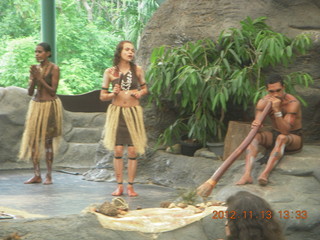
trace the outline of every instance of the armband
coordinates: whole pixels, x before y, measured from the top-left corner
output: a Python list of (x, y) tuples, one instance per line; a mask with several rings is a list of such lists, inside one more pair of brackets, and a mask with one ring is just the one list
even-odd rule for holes
[(102, 88), (100, 89), (108, 91), (108, 93), (113, 93), (109, 91), (109, 88)]
[(279, 118), (283, 116), (282, 113), (283, 112), (276, 112), (274, 113), (275, 117)]

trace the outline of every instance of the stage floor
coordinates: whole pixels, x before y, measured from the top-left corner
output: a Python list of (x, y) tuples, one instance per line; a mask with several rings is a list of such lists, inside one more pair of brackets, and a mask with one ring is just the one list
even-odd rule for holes
[[(25, 211), (32, 214), (39, 214), (49, 216), (57, 216), (73, 214), (79, 214), (83, 209), (92, 204), (101, 204), (105, 201), (110, 201), (114, 198), (111, 194), (115, 189), (117, 183), (101, 182), (97, 182), (82, 180), (82, 174), (88, 169), (71, 169), (70, 172), (81, 173), (78, 175), (74, 175), (53, 171), (53, 179), (54, 183), (52, 185), (34, 184), (24, 184), (23, 182), (33, 176), (33, 170), (0, 170), (0, 206)], [(159, 207), (162, 201), (173, 201), (177, 196), (177, 192), (173, 189), (159, 186), (142, 184), (135, 184), (135, 189), (139, 196), (137, 197), (128, 197), (127, 193), (122, 196), (129, 204), (129, 209)]]

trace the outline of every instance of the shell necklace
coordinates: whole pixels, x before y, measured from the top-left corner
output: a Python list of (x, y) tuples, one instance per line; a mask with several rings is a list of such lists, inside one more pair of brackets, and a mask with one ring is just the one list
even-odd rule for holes
[(132, 81), (132, 74), (131, 70), (129, 70), (126, 75), (126, 78), (125, 76), (124, 78), (125, 75), (122, 74), (121, 79), (121, 84), (120, 82), (121, 89), (125, 91), (125, 94), (129, 94), (128, 93), (131, 87)]

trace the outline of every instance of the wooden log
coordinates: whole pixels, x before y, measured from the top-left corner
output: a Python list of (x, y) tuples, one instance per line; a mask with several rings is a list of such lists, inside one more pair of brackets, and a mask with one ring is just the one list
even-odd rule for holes
[[(245, 122), (234, 121), (230, 121), (228, 125), (228, 128), (224, 143), (224, 145), (223, 160), (224, 160), (234, 151), (245, 138), (247, 136), (251, 129), (251, 123)], [(236, 159), (244, 159), (245, 157), (245, 152), (244, 152)]]

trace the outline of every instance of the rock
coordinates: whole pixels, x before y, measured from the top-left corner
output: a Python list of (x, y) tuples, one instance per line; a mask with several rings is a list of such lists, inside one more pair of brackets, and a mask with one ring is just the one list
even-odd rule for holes
[(169, 208), (169, 207), (172, 202), (168, 201), (165, 201), (160, 203), (160, 208)]
[(103, 203), (97, 210), (98, 212), (108, 216), (117, 216), (118, 214), (118, 210), (116, 206), (115, 206), (111, 203), (106, 201), (106, 202)]
[(181, 146), (180, 144), (176, 144), (174, 145), (166, 148), (166, 152), (176, 154), (181, 154)]
[(196, 157), (201, 157), (217, 160), (219, 160), (219, 156), (217, 156), (214, 152), (210, 151), (206, 148), (202, 148), (198, 150), (197, 150), (194, 155)]
[(129, 206), (127, 202), (121, 197), (115, 197), (117, 198), (113, 198), (111, 204), (117, 208), (119, 210), (123, 211), (127, 211), (129, 208)]

